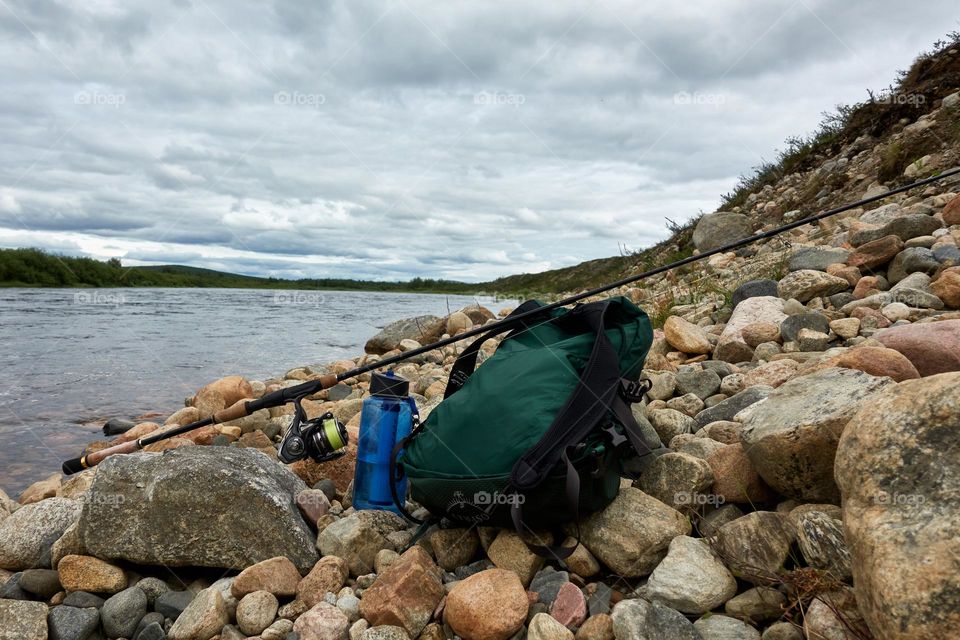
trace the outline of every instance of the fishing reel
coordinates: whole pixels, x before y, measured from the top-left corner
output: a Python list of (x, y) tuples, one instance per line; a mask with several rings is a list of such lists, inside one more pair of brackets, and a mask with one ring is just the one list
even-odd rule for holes
[(295, 409), (293, 419), (280, 444), (278, 452), (279, 459), (285, 463), (289, 464), (309, 457), (317, 462), (325, 462), (344, 455), (348, 440), (348, 435), (345, 426), (329, 412), (313, 419), (308, 419), (306, 412), (301, 404), (301, 399), (297, 397), (294, 401)]

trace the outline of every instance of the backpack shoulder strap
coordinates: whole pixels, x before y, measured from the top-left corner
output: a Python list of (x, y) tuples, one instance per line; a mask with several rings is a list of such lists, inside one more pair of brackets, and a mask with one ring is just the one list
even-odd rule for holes
[[(445, 390), (444, 400), (460, 390), (476, 369), (476, 363), (479, 351), (484, 342), (496, 336), (506, 332), (511, 332), (521, 327), (526, 327), (529, 321), (523, 320), (516, 322), (506, 323), (499, 328), (483, 334), (466, 347), (456, 360), (451, 370)], [(544, 305), (535, 300), (530, 300), (521, 304), (504, 319), (507, 320), (515, 316), (534, 310)]]

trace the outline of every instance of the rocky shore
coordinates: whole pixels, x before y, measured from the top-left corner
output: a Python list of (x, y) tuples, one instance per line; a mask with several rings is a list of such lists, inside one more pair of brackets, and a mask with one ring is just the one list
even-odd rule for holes
[[(355, 446), (336, 462), (281, 465), (274, 449), (292, 412), (287, 406), (164, 441), (72, 477), (51, 476), (30, 486), (15, 500), (0, 492), (0, 639), (271, 640), (509, 640), (927, 639), (955, 637), (960, 615), (960, 287), (960, 199), (956, 182), (948, 182), (846, 214), (734, 253), (715, 256), (695, 270), (667, 274), (621, 290), (662, 322), (643, 374), (653, 385), (633, 411), (649, 437), (670, 448), (634, 481), (624, 480), (615, 502), (581, 522), (579, 547), (564, 565), (537, 557), (516, 532), (487, 527), (438, 529), (408, 549), (415, 527), (392, 514), (351, 509), (351, 482)], [(875, 177), (887, 144), (863, 137), (808, 172), (794, 174), (752, 196), (737, 210), (704, 216), (692, 234), (698, 251), (799, 216), (798, 201), (817, 209), (882, 190)], [(205, 386), (162, 422), (108, 424), (114, 439), (91, 444), (90, 451), (196, 420), (245, 398), (368, 362), (495, 320), (487, 309), (470, 307), (444, 318), (424, 317), (394, 323), (366, 344), (366, 353), (353, 360), (291, 370), (277, 379), (254, 381), (232, 375)], [(423, 416), (437, 405), (462, 342), (425, 354), (395, 369), (410, 382)], [(355, 437), (370, 377), (360, 375), (304, 402), (310, 417), (332, 410)], [(957, 126), (959, 95), (953, 94), (931, 113), (902, 127), (894, 138), (934, 135), (940, 127)], [(937, 144), (903, 178), (949, 168), (960, 162), (956, 148)], [(532, 537), (558, 542), (548, 531)], [(480, 360), (497, 348), (490, 340)]]

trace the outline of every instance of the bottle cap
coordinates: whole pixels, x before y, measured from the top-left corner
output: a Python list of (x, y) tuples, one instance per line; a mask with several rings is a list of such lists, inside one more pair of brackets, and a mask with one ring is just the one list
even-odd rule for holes
[(406, 380), (395, 375), (391, 372), (384, 374), (373, 372), (370, 384), (370, 392), (372, 396), (403, 398), (408, 396), (409, 389), (409, 382)]

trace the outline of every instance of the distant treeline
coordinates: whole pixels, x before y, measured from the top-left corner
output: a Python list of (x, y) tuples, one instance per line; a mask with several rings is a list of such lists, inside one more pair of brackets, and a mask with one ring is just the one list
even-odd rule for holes
[(90, 258), (55, 255), (38, 249), (0, 249), (0, 287), (158, 287), (185, 288), (201, 287), (214, 288), (361, 290), (373, 291), (472, 294), (482, 292), (483, 285), (446, 280), (417, 278), (403, 282), (385, 282), (332, 278), (288, 279), (255, 277), (179, 265), (153, 266), (123, 266), (118, 258), (102, 261)]

